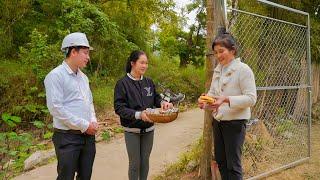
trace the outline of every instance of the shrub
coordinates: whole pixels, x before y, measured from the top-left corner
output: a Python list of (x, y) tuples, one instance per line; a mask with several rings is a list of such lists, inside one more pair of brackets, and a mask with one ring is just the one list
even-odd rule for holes
[[(178, 59), (169, 59), (165, 57), (159, 58), (161, 57), (151, 56), (150, 61), (149, 69), (146, 75), (151, 77), (157, 85), (159, 83), (170, 89), (176, 93), (180, 92), (186, 94), (186, 99), (190, 101), (194, 101), (204, 90), (205, 79), (204, 74), (205, 73), (203, 68), (197, 68), (191, 65), (184, 68), (179, 68), (179, 63)], [(162, 90), (158, 88), (158, 91)]]

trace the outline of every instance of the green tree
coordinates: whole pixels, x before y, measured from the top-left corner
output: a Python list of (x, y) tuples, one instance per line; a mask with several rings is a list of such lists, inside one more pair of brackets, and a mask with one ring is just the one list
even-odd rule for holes
[(31, 10), (31, 0), (4, 0), (0, 1), (0, 10), (1, 8), (0, 15), (0, 54), (3, 56), (14, 57), (12, 56), (17, 55), (14, 50), (17, 49), (21, 44), (22, 43), (17, 43), (17, 40), (24, 39), (26, 39), (25, 38), (21, 32), (22, 29), (20, 25)]

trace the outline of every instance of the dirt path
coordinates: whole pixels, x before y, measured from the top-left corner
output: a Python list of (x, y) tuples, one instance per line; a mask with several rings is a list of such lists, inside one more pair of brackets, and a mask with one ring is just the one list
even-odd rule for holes
[[(181, 113), (176, 121), (166, 124), (157, 124), (155, 132), (154, 144), (150, 159), (150, 167), (149, 178), (163, 170), (166, 164), (174, 162), (178, 160), (179, 154), (187, 150), (188, 146), (196, 140), (202, 134), (203, 120), (203, 111), (196, 109)], [(103, 179), (118, 180), (127, 179), (128, 159), (123, 137), (108, 143), (97, 143), (97, 152), (95, 160), (92, 179), (95, 180)], [(14, 179), (18, 180), (39, 180), (56, 179), (56, 162), (35, 169), (19, 176)]]

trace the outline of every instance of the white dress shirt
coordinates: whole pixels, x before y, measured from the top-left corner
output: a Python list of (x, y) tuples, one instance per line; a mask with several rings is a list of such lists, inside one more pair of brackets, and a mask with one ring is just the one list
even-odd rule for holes
[(71, 129), (74, 130), (80, 130), (81, 132), (85, 132), (89, 126), (89, 122), (97, 122), (94, 108), (92, 94), (89, 85), (89, 81), (86, 75), (79, 69), (77, 73), (73, 72), (66, 62), (63, 63), (51, 71), (46, 77), (44, 81), (46, 92), (47, 106), (50, 112), (53, 117), (53, 127), (60, 129), (67, 130)]
[(252, 107), (256, 102), (257, 97), (255, 80), (254, 75), (250, 67), (246, 64), (241, 62), (239, 57), (233, 60), (227, 65), (223, 67), (220, 63), (214, 70), (214, 71), (210, 89), (208, 93), (209, 96), (228, 96), (230, 103), (223, 103), (219, 108), (217, 112), (213, 112), (213, 116), (218, 120), (230, 120), (249, 119), (251, 116), (251, 112), (250, 107)]

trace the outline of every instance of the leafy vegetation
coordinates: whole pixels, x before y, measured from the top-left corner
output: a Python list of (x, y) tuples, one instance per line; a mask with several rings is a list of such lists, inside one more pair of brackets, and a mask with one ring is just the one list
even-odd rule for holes
[(181, 155), (178, 161), (172, 164), (168, 165), (164, 171), (164, 173), (156, 177), (155, 176), (155, 180), (159, 180), (176, 179), (183, 179), (181, 176), (185, 174), (190, 172), (195, 171), (199, 164), (203, 145), (203, 139), (201, 136), (193, 145), (192, 143), (190, 150), (181, 154)]
[[(43, 81), (48, 72), (62, 62), (64, 57), (60, 50), (60, 47), (63, 37), (69, 33), (78, 31), (86, 33), (91, 44), (94, 48), (90, 55), (91, 59), (89, 66), (84, 70), (89, 77), (97, 114), (113, 107), (113, 89), (116, 81), (125, 74), (124, 68), (127, 57), (132, 50), (141, 49), (147, 52), (151, 65), (147, 74), (157, 83), (161, 83), (175, 92), (182, 92), (187, 94), (187, 99), (193, 101), (203, 90), (203, 83), (204, 33), (195, 33), (197, 28), (193, 28), (189, 33), (183, 31), (184, 18), (174, 11), (175, 4), (173, 0), (142, 0), (128, 1), (56, 0), (50, 1), (30, 0), (0, 1), (0, 48), (1, 60), (0, 69), (1, 73), (0, 80), (0, 130), (1, 134), (0, 151), (0, 161), (1, 177), (8, 178), (12, 176), (13, 172), (21, 170), (24, 160), (37, 148), (47, 148), (47, 145), (38, 146), (38, 142), (50, 140), (53, 134), (52, 121), (46, 105)], [(102, 133), (103, 140), (109, 140), (111, 132), (107, 131)], [(120, 128), (115, 128), (114, 133), (120, 133), (124, 130)], [(188, 44), (189, 40), (194, 41), (193, 45)], [(194, 77), (194, 73), (199, 73), (198, 77)], [(194, 47), (198, 47), (195, 54)]]
[[(46, 146), (38, 145), (39, 141), (46, 141), (52, 137), (52, 120), (46, 106), (43, 80), (48, 72), (62, 62), (64, 56), (60, 51), (60, 47), (63, 37), (70, 32), (80, 31), (86, 33), (91, 44), (95, 50), (90, 54), (91, 58), (90, 64), (84, 71), (89, 77), (94, 99), (95, 107), (98, 114), (113, 107), (113, 88), (117, 79), (124, 75), (124, 67), (128, 54), (135, 49), (142, 49), (148, 53), (150, 64), (147, 75), (154, 79), (156, 84), (160, 83), (176, 92), (185, 93), (188, 101), (193, 102), (204, 89), (205, 27), (205, 2), (200, 0), (194, 0), (178, 14), (174, 9), (175, 5), (174, 0), (121, 0), (115, 1), (93, 0), (53, 0), (49, 1), (37, 0), (13, 0), (9, 1), (0, 1), (0, 58), (0, 118), (0, 177), (10, 178), (7, 172), (21, 169), (23, 160), (37, 148), (46, 148)], [(311, 30), (312, 60), (316, 62), (320, 62), (319, 44), (320, 20), (319, 9), (320, 1), (301, 1), (289, 2), (282, 0), (276, 2), (309, 12), (312, 26)], [(272, 9), (264, 8), (248, 0), (239, 2), (239, 9), (248, 9), (265, 13), (270, 13)], [(196, 22), (185, 31), (185, 14), (193, 11), (197, 11)], [(110, 132), (106, 131), (102, 134), (105, 140), (110, 139)], [(285, 13), (277, 12), (277, 17), (287, 17)], [(302, 19), (289, 16), (294, 22)], [(9, 162), (13, 162), (7, 169), (3, 166)], [(265, 74), (259, 74), (260, 79), (264, 79)], [(121, 129), (115, 129), (116, 133), (124, 131)]]
[(110, 132), (107, 130), (103, 132), (102, 135), (102, 139), (105, 141), (109, 141), (111, 138)]

